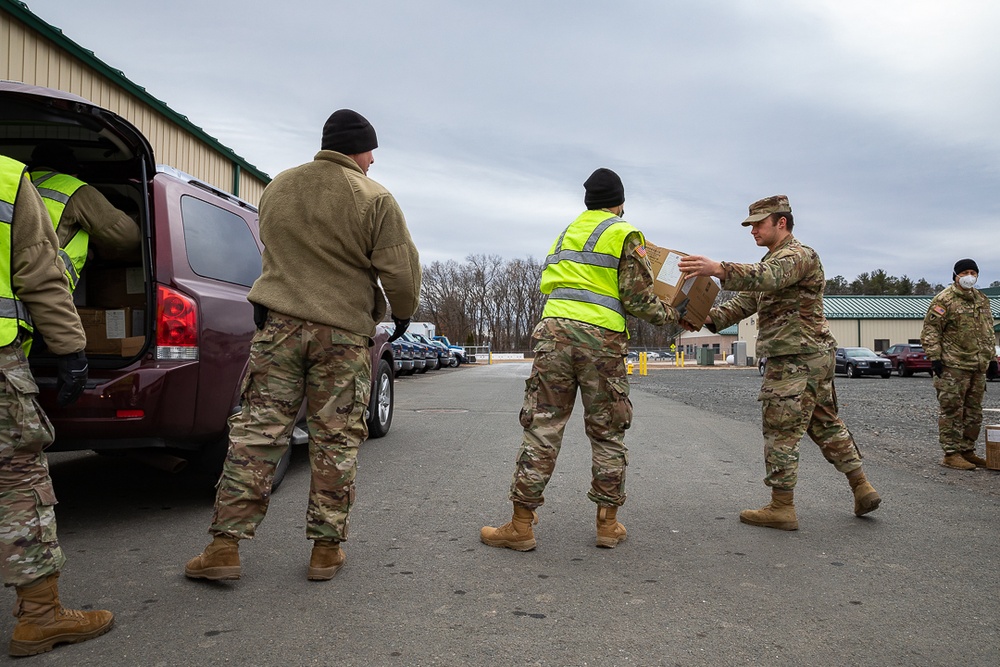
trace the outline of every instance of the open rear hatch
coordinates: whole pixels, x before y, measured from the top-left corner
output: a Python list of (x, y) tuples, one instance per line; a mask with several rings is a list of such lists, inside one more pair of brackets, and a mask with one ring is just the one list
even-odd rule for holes
[[(78, 178), (100, 190), (111, 203), (134, 219), (142, 231), (141, 261), (128, 263), (105, 261), (91, 248), (74, 297), (88, 336), (87, 352), (93, 370), (124, 367), (141, 357), (151, 343), (155, 315), (149, 306), (156, 303), (152, 291), (151, 181), (156, 169), (152, 148), (139, 130), (127, 120), (80, 97), (66, 92), (9, 81), (0, 81), (0, 153), (32, 166), (31, 153), (42, 143), (57, 142), (70, 148), (79, 166)], [(36, 335), (30, 357), (32, 368), (42, 392), (54, 384), (54, 357), (47, 352), (44, 341)]]

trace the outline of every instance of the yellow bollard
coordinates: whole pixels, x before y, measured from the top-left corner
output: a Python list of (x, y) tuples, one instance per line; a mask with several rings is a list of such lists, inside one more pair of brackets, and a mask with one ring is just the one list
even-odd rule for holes
[(685, 359), (685, 355), (683, 351), (681, 351), (677, 357), (677, 359), (679, 363), (678, 365), (683, 368), (684, 367)]
[(645, 352), (641, 352), (639, 355), (640, 370), (639, 371), (640, 376), (647, 376), (647, 355)]

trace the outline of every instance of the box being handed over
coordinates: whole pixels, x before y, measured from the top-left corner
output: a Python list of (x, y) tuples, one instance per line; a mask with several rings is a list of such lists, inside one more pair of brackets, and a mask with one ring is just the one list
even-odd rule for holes
[(654, 292), (665, 302), (676, 308), (687, 300), (687, 310), (684, 319), (700, 329), (704, 324), (707, 316), (720, 290), (718, 283), (711, 277), (703, 276), (684, 278), (678, 267), (679, 259), (687, 254), (675, 250), (662, 248), (648, 242), (645, 245), (647, 256), (651, 263), (654, 277)]

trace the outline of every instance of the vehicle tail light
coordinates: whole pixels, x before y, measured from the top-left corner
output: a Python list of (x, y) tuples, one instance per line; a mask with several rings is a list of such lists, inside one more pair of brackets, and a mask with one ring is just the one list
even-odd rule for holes
[(198, 334), (198, 317), (197, 306), (193, 300), (179, 292), (161, 285), (158, 286), (156, 332), (157, 341), (156, 358), (160, 360), (195, 360), (199, 359)]
[(138, 409), (120, 409), (116, 411), (116, 418), (121, 419), (139, 419), (144, 417), (144, 410)]

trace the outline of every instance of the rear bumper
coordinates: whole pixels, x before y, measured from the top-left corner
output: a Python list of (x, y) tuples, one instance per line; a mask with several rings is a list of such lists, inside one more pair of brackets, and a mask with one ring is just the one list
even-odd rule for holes
[(55, 429), (56, 439), (50, 450), (67, 451), (102, 449), (110, 450), (143, 447), (177, 447), (187, 449), (199, 449), (202, 443), (224, 433), (228, 414), (220, 415), (211, 429), (195, 429), (195, 417), (197, 409), (198, 362), (162, 362), (136, 366), (116, 371), (94, 370), (86, 389), (77, 402), (67, 407), (56, 406), (56, 381), (54, 377), (37, 377), (39, 400)]

